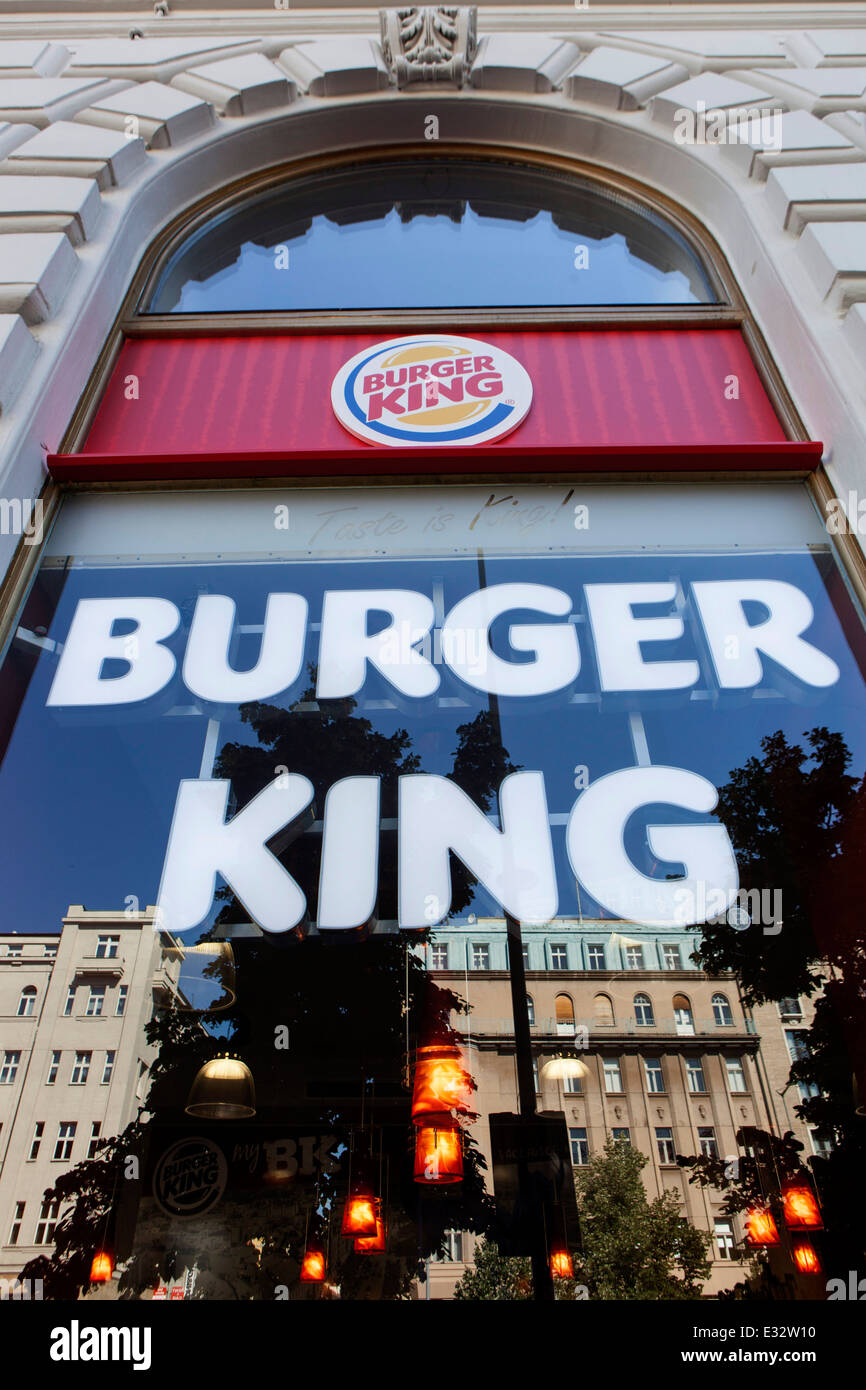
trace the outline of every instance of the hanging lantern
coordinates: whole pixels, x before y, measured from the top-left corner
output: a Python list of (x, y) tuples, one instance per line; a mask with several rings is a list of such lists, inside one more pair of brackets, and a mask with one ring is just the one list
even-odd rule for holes
[(104, 1250), (100, 1250), (93, 1256), (90, 1272), (90, 1283), (105, 1283), (111, 1280), (114, 1267), (114, 1262), (110, 1253)]
[(449, 1045), (420, 1046), (417, 1051), (412, 1108), (412, 1118), (415, 1123), (421, 1123), (424, 1117), (452, 1111), (468, 1113), (470, 1108), (471, 1092), (471, 1078), (464, 1066), (461, 1052), (458, 1047)]
[(414, 1181), (441, 1184), (461, 1182), (463, 1177), (462, 1133), (458, 1125), (449, 1126), (433, 1125), (420, 1125), (416, 1132)]
[(818, 1275), (822, 1273), (822, 1266), (817, 1253), (811, 1243), (804, 1239), (798, 1239), (793, 1242), (793, 1257), (797, 1268), (801, 1273)]
[(325, 1257), (321, 1251), (313, 1247), (306, 1250), (303, 1258), (300, 1275), (300, 1281), (305, 1282), (323, 1283), (325, 1278)]
[(226, 1056), (211, 1059), (201, 1067), (192, 1085), (185, 1110), (187, 1114), (206, 1119), (246, 1119), (256, 1115), (254, 1082), (249, 1068), (239, 1059)]
[(550, 1260), (551, 1273), (554, 1278), (572, 1278), (574, 1273), (572, 1259), (570, 1253), (566, 1250), (559, 1250), (551, 1253)]
[(789, 1229), (800, 1229), (819, 1230), (824, 1228), (819, 1206), (811, 1188), (804, 1184), (785, 1184), (782, 1189), (785, 1223)]
[(341, 1234), (347, 1237), (375, 1237), (377, 1233), (377, 1203), (372, 1191), (360, 1187), (347, 1199), (342, 1223)]
[(587, 1077), (589, 1072), (585, 1063), (574, 1054), (566, 1053), (557, 1053), (541, 1067), (541, 1075), (547, 1080), (581, 1079)]
[(353, 1250), (357, 1253), (382, 1253), (385, 1249), (385, 1225), (379, 1204), (377, 1202), (376, 1219), (376, 1235), (356, 1237)]
[(752, 1246), (774, 1247), (780, 1245), (780, 1239), (777, 1227), (773, 1216), (769, 1210), (762, 1208), (751, 1208), (746, 1215), (746, 1242)]

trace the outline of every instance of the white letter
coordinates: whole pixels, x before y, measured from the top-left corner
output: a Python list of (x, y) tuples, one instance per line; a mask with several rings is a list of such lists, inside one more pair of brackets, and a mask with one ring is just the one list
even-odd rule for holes
[[(719, 684), (723, 688), (747, 688), (759, 684), (763, 673), (763, 665), (758, 653), (762, 652), (808, 685), (821, 688), (834, 684), (839, 678), (839, 669), (834, 661), (800, 636), (812, 623), (815, 613), (809, 598), (797, 587), (783, 580), (703, 581), (693, 583), (692, 588), (706, 635)], [(758, 602), (769, 610), (767, 618), (753, 625), (747, 621), (743, 608), (745, 602)], [(732, 635), (738, 640), (728, 654), (724, 645)]]
[(424, 901), (432, 895), (439, 905), (434, 921), (447, 917), (451, 902), (449, 851), (453, 851), (506, 911), (519, 920), (534, 923), (548, 922), (557, 912), (558, 898), (543, 774), (539, 772), (514, 772), (504, 779), (499, 790), (501, 831), (496, 828), (454, 781), (439, 775), (413, 774), (399, 777), (398, 862), (400, 927), (412, 929), (431, 926)]
[[(151, 697), (163, 688), (173, 676), (176, 666), (174, 655), (160, 643), (174, 632), (180, 621), (179, 611), (173, 603), (161, 598), (111, 598), (107, 599), (82, 599), (78, 603), (46, 703), (50, 706), (106, 705), (138, 702)], [(100, 679), (102, 664), (109, 659), (125, 660), (130, 668), (117, 678)], [(111, 636), (115, 622), (132, 620), (137, 625), (133, 634)]]
[(291, 773), (287, 790), (270, 783), (226, 824), (225, 817), (230, 788), (228, 780), (184, 780), (180, 782), (159, 893), (156, 925), (160, 931), (185, 932), (202, 923), (212, 907), (217, 872), (221, 874), (262, 929), (277, 933), (292, 929), (301, 919), (307, 906), (303, 892), (264, 843), (297, 818), (313, 799), (314, 788), (307, 778)]
[(347, 929), (363, 926), (373, 914), (377, 897), (379, 841), (379, 797), (380, 779), (376, 776), (356, 776), (343, 779), (332, 785), (325, 796), (317, 923), (320, 930)]
[(302, 596), (291, 593), (268, 594), (258, 661), (250, 670), (238, 672), (229, 665), (229, 651), (234, 629), (236, 606), (231, 598), (220, 595), (203, 595), (198, 598), (189, 634), (183, 669), (183, 678), (190, 692), (202, 699), (223, 704), (234, 704), (273, 697), (292, 685), (302, 669), (308, 603)]
[(717, 802), (717, 790), (708, 780), (692, 772), (672, 767), (655, 766), (620, 770), (597, 779), (575, 802), (567, 825), (566, 840), (572, 871), (599, 904), (623, 919), (650, 926), (689, 925), (699, 920), (694, 911), (684, 914), (683, 892), (695, 903), (700, 881), (721, 892), (726, 903), (734, 901), (738, 884), (738, 869), (726, 828), (719, 824), (689, 825), (657, 825), (647, 827), (647, 842), (654, 856), (669, 862), (685, 864), (686, 877), (667, 881), (653, 879), (640, 872), (627, 857), (623, 837), (630, 816), (641, 807), (660, 802), (694, 812), (711, 813)]
[[(532, 696), (560, 690), (572, 683), (580, 670), (580, 655), (576, 633), (572, 624), (511, 624), (508, 630), (508, 640), (516, 651), (533, 653), (534, 661), (518, 664), (504, 660), (493, 653), (489, 645), (489, 629), (494, 620), (512, 609), (529, 609), (561, 618), (569, 616), (572, 605), (571, 597), (557, 588), (531, 583), (505, 583), (483, 588), (457, 603), (448, 615), (443, 628), (443, 654), (449, 666), (465, 682), (477, 689), (502, 695)], [(479, 633), (483, 655), (481, 667), (466, 658), (472, 644), (466, 641), (466, 633)]]
[[(317, 689), (318, 698), (339, 698), (356, 694), (364, 684), (367, 660), (403, 694), (418, 698), (429, 696), (439, 688), (439, 676), (429, 661), (411, 648), (428, 633), (434, 622), (434, 606), (427, 596), (410, 590), (391, 589), (383, 590), (328, 591), (324, 594)], [(376, 635), (367, 636), (367, 614), (384, 610), (392, 621)]]
[(602, 691), (670, 690), (694, 685), (701, 673), (695, 660), (644, 662), (641, 652), (641, 642), (676, 640), (683, 635), (684, 621), (678, 616), (636, 618), (632, 612), (633, 605), (669, 602), (676, 597), (676, 586), (673, 582), (590, 584), (584, 586), (596, 652)]
[(51, 1345), (49, 1354), (51, 1359), (57, 1361), (69, 1361), (69, 1332), (67, 1328), (60, 1327), (52, 1329), (51, 1336)]

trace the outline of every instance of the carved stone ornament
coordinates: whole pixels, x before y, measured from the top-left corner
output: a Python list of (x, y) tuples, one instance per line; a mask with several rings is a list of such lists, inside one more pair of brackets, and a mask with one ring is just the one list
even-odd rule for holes
[(436, 6), (379, 11), (383, 54), (386, 63), (399, 89), (416, 84), (445, 83), (461, 87), (473, 61), (477, 47), (475, 7), (454, 7)]

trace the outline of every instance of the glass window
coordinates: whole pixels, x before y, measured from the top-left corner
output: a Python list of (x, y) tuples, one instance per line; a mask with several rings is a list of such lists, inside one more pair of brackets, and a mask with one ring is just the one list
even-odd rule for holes
[(515, 163), (440, 158), (360, 164), (297, 179), (213, 215), (168, 254), (147, 302), (147, 313), (174, 313), (361, 309), (608, 304), (690, 304), (715, 301), (708, 279), (687, 242), (660, 218), (619, 193), (612, 197), (587, 181)]
[(19, 998), (17, 1013), (18, 1017), (29, 1017), (33, 1015), (37, 996), (37, 989), (32, 986), (28, 986), (23, 989)]
[(53, 1050), (51, 1056), (48, 1072), (46, 1080), (46, 1084), (53, 1085), (56, 1081), (60, 1065), (61, 1057), (61, 1050)]
[(802, 1101), (819, 1096), (821, 1093), (820, 1087), (815, 1082), (798, 1082), (797, 1085), (799, 1094)]
[(448, 970), (448, 947), (447, 943), (436, 943), (431, 945), (430, 958), (430, 966), (432, 970), (443, 971)]
[(438, 1252), (431, 1257), (435, 1263), (462, 1263), (464, 1258), (463, 1249), (464, 1238), (461, 1231), (451, 1229), (445, 1231), (443, 1237), (445, 1245), (444, 1253)]
[(690, 1002), (687, 997), (681, 994), (677, 994), (673, 998), (674, 1019), (676, 1033), (681, 1036), (686, 1035), (694, 1035), (695, 1030), (693, 1015)]
[(602, 970), (606, 968), (604, 945), (591, 943), (587, 947), (587, 962), (589, 971)]
[(76, 993), (76, 985), (69, 985), (63, 1011), (64, 1018), (72, 1015), (75, 1003)]
[(101, 1121), (93, 1121), (91, 1125), (91, 1135), (88, 1148), (87, 1157), (90, 1160), (96, 1157), (101, 1133)]
[(613, 1004), (609, 996), (602, 994), (598, 994), (594, 997), (593, 1006), (593, 1027), (610, 1027), (615, 1023)]
[(525, 971), (530, 968), (529, 953), (529, 947), (526, 945), (522, 945), (522, 954), (524, 969)]
[(625, 952), (626, 968), (632, 970), (644, 970), (644, 954), (642, 946), (627, 946)]
[(612, 1137), (616, 1142), (630, 1144), (630, 1129), (627, 1127), (613, 1127), (611, 1131)]
[(535, 1092), (540, 1095), (541, 1089), (538, 1058), (532, 1058), (532, 1068)]
[(553, 970), (567, 970), (567, 948), (565, 944), (561, 943), (550, 944), (550, 968)]
[(55, 1231), (59, 1216), (60, 1203), (59, 1199), (51, 1200), (43, 1199), (34, 1238), (34, 1246), (53, 1245)]
[(115, 1013), (116, 1016), (123, 1016), (125, 1012), (128, 994), (128, 986), (122, 984), (118, 989), (117, 999)]
[(530, 1024), (532, 1027), (536, 1023), (534, 1002), (531, 996), (527, 995), (526, 999), (528, 1018)]
[(662, 1062), (660, 1058), (645, 1058), (644, 1062), (647, 1090), (651, 1092), (664, 1092), (665, 1088)]
[(800, 998), (794, 997), (779, 1000), (778, 1005), (779, 1014), (783, 1018), (798, 1019), (802, 1018), (803, 1014)]
[(6, 954), (8, 958), (17, 959), (22, 956), (22, 943), (9, 943), (6, 948)]
[(568, 1076), (563, 1079), (563, 1091), (567, 1094), (582, 1094), (582, 1078), (577, 1076)]
[(733, 1093), (739, 1093), (747, 1091), (746, 1080), (742, 1062), (739, 1058), (727, 1058), (725, 1063), (728, 1079), (729, 1090)]
[(86, 1010), (86, 1016), (96, 1017), (103, 1014), (106, 991), (106, 985), (91, 985)]
[(58, 1135), (53, 1155), (53, 1161), (67, 1161), (71, 1156), (74, 1139), (77, 1127), (77, 1122), (59, 1122)]
[(52, 944), (45, 944), (43, 948), (44, 957), (52, 959), (55, 958), (57, 953), (57, 946)]
[(35, 1161), (38, 1156), (40, 1146), (44, 1133), (44, 1122), (36, 1122), (27, 1161)]
[(654, 1016), (652, 1003), (648, 995), (641, 993), (634, 996), (634, 1003), (635, 1021), (638, 1026), (650, 1026), (654, 1025)]
[(793, 1062), (807, 1059), (811, 1054), (808, 1038), (808, 1031), (801, 1029), (785, 1029), (786, 1042), (791, 1060)]
[(76, 1051), (70, 1080), (70, 1084), (77, 1085), (82, 1085), (86, 1083), (89, 1073), (91, 1058), (92, 1054), (88, 1051)]
[(99, 935), (97, 939), (97, 945), (95, 954), (97, 958), (110, 959), (117, 958), (120, 939), (120, 936), (110, 935)]
[(667, 970), (678, 970), (682, 969), (681, 955), (679, 945), (675, 943), (662, 943), (662, 960), (663, 968)]
[(0, 1084), (12, 1084), (15, 1082), (21, 1058), (21, 1052), (7, 1050), (4, 1054), (2, 1065), (0, 1065)]
[(714, 1224), (714, 1230), (717, 1253), (717, 1258), (721, 1260), (730, 1260), (735, 1259), (734, 1238), (731, 1220), (717, 1219)]
[(106, 1084), (110, 1083), (114, 1066), (116, 1053), (113, 1051), (107, 1051), (101, 1080), (101, 1084)]
[(688, 1090), (693, 1093), (702, 1093), (707, 1091), (706, 1082), (701, 1059), (697, 1058), (686, 1058), (685, 1063), (686, 1067)]
[(676, 1159), (672, 1131), (671, 1127), (656, 1127), (655, 1132), (659, 1162), (663, 1165), (675, 1165)]
[(573, 1036), (576, 1030), (574, 1004), (570, 996), (563, 994), (557, 994), (555, 1001), (556, 1027), (558, 1035)]
[(714, 1127), (706, 1126), (698, 1126), (697, 1131), (700, 1150), (703, 1156), (712, 1158), (718, 1156), (718, 1151)]
[(490, 949), (488, 945), (484, 944), (473, 944), (471, 950), (471, 967), (473, 970), (486, 971), (490, 969)]
[(569, 1134), (572, 1164), (576, 1166), (583, 1166), (589, 1163), (589, 1149), (586, 1129), (581, 1127), (569, 1128)]
[(623, 1089), (621, 1067), (619, 1060), (607, 1058), (603, 1062), (603, 1071), (606, 1093), (621, 1093)]
[(718, 1026), (732, 1026), (734, 1021), (729, 1001), (725, 995), (721, 993), (715, 993), (712, 997), (712, 1005), (715, 1024)]
[(826, 1157), (831, 1154), (835, 1146), (832, 1139), (828, 1136), (819, 1135), (816, 1129), (810, 1127), (809, 1134), (813, 1152), (816, 1156)]
[(8, 1243), (11, 1246), (17, 1245), (19, 1240), (21, 1228), (26, 1207), (25, 1202), (19, 1201), (15, 1203)]

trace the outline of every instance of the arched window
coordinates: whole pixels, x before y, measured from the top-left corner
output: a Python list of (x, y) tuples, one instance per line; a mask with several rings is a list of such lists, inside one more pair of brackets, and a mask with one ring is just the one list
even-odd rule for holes
[(614, 1007), (611, 998), (605, 994), (598, 994), (594, 997), (593, 1024), (598, 1027), (612, 1026), (615, 1021)]
[(712, 1005), (714, 1017), (714, 1021), (717, 1026), (732, 1026), (734, 1021), (730, 1004), (726, 995), (722, 993), (715, 993), (712, 997)]
[(655, 1021), (652, 1003), (650, 997), (644, 993), (640, 993), (634, 996), (634, 1003), (635, 1021), (638, 1026), (653, 1026)]
[(37, 989), (33, 986), (27, 986), (22, 989), (19, 1000), (17, 1012), (17, 1016), (22, 1017), (28, 1017), (33, 1015), (37, 994)]
[(557, 994), (555, 1001), (556, 1023), (557, 1035), (573, 1035), (575, 1031), (575, 1018), (573, 1001), (567, 994)]
[(693, 1035), (695, 1031), (693, 1015), (690, 1000), (684, 994), (676, 994), (673, 998), (673, 1004), (676, 1034), (681, 1035)]
[(526, 998), (529, 1025), (534, 1025), (536, 1021), (535, 1016), (535, 1009), (534, 1002), (531, 996), (527, 995)]
[(430, 156), (426, 159), (354, 163), (281, 182), (214, 213), (210, 210), (162, 257), (142, 300), (146, 314), (310, 311), (541, 306), (704, 304), (718, 302), (709, 277), (687, 239), (665, 220), (623, 193), (612, 194), (586, 179), (513, 161)]

